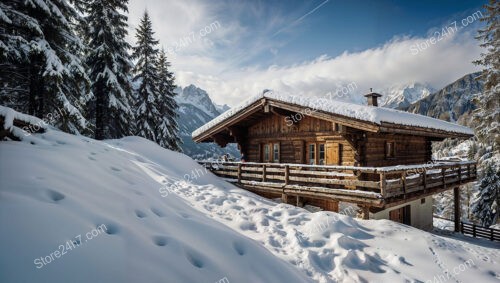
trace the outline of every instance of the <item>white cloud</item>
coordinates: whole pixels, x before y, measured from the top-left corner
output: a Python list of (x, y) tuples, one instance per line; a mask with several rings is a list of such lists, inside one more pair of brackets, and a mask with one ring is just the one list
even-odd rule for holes
[(230, 69), (221, 74), (216, 75), (221, 62), (205, 61), (202, 65), (203, 72), (193, 72), (178, 67), (177, 74), (180, 84), (186, 84), (192, 83), (207, 90), (217, 102), (233, 105), (246, 97), (260, 92), (265, 88), (294, 93), (300, 95), (323, 95), (336, 89), (339, 84), (356, 83), (359, 97), (371, 87), (375, 90), (384, 89), (392, 85), (410, 82), (418, 82), (427, 83), (436, 88), (440, 88), (465, 74), (480, 70), (470, 62), (478, 58), (480, 51), (477, 42), (470, 33), (463, 33), (440, 41), (415, 55), (409, 50), (413, 45), (425, 42), (425, 38), (397, 38), (379, 47), (355, 53), (346, 53), (334, 58), (323, 56), (313, 61), (291, 66), (272, 66), (264, 69), (260, 68)]
[[(261, 66), (252, 60), (264, 52), (268, 53), (283, 44), (271, 36), (285, 22), (282, 16), (276, 14), (261, 23), (262, 26), (250, 30), (240, 25), (237, 17), (242, 13), (262, 13), (257, 6), (252, 8), (237, 6), (225, 7), (209, 6), (197, 1), (145, 1), (133, 0), (130, 9), (130, 23), (137, 23), (144, 9), (148, 5), (158, 38), (164, 43), (172, 42), (215, 21), (220, 21), (221, 27), (195, 44), (170, 56), (178, 84), (182, 86), (194, 84), (206, 90), (216, 102), (234, 105), (251, 95), (258, 93), (265, 89), (270, 89), (302, 95), (322, 95), (335, 90), (340, 84), (357, 83), (357, 98), (371, 87), (376, 91), (384, 89), (392, 85), (410, 82), (428, 83), (435, 88), (440, 88), (463, 75), (478, 70), (471, 62), (479, 57), (480, 50), (472, 30), (462, 30), (439, 41), (418, 52), (412, 51), (412, 46), (425, 42), (426, 38), (397, 37), (383, 45), (359, 52), (351, 53), (346, 52), (336, 57), (321, 56), (312, 61), (286, 66)], [(233, 17), (222, 16), (233, 13)], [(284, 52), (281, 47), (279, 55)], [(302, 58), (297, 58), (298, 63)], [(224, 9), (225, 13), (219, 13)]]

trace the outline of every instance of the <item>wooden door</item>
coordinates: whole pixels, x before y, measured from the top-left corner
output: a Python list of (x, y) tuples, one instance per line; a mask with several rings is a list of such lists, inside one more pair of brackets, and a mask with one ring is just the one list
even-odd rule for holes
[(340, 162), (339, 157), (340, 156), (339, 151), (339, 143), (335, 142), (327, 141), (326, 146), (326, 165), (339, 165)]
[(391, 210), (389, 213), (389, 220), (400, 223), (403, 223), (403, 217), (402, 208), (398, 208), (398, 209)]
[(406, 206), (396, 209), (389, 211), (389, 220), (408, 225), (411, 225), (411, 207), (410, 205), (406, 205)]
[(294, 163), (304, 164), (305, 162), (305, 151), (304, 146), (305, 148), (305, 142), (302, 140), (295, 140), (297, 141), (293, 141), (293, 146), (295, 155), (294, 156), (295, 160)]

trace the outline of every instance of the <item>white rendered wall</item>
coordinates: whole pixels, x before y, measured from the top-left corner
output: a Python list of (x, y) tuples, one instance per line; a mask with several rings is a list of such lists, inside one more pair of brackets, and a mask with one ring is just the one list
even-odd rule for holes
[(389, 211), (403, 207), (407, 205), (411, 205), (411, 226), (424, 230), (431, 230), (433, 227), (433, 211), (432, 207), (433, 203), (433, 199), (431, 195), (425, 198), (425, 203), (421, 204), (421, 199), (406, 203), (398, 206), (392, 207), (376, 213), (370, 213), (370, 219), (389, 219)]

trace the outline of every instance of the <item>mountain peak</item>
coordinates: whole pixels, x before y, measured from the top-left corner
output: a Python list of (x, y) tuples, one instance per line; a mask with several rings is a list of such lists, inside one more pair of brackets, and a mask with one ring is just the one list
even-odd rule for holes
[(407, 82), (409, 83), (397, 84), (392, 86), (383, 91), (384, 95), (382, 99), (382, 106), (390, 108), (403, 108), (407, 107), (414, 102), (424, 98), (435, 92), (435, 89), (427, 84), (416, 82)]
[(191, 84), (184, 88), (179, 88), (178, 91), (179, 95), (176, 96), (176, 101), (180, 104), (189, 104), (194, 105), (198, 108), (204, 112), (209, 116), (214, 117), (219, 115), (220, 113), (215, 106), (213, 102), (206, 91), (192, 84)]

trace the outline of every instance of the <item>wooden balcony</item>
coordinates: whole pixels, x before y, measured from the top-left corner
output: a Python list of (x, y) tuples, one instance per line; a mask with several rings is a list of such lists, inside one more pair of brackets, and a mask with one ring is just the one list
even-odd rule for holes
[(218, 176), (243, 188), (260, 193), (284, 194), (285, 195), (350, 202), (369, 207), (385, 208), (389, 207), (451, 189), (463, 184), (476, 180), (477, 170), (475, 161), (437, 161), (427, 164), (384, 167), (323, 166), (315, 165), (267, 163), (255, 163), (200, 161), (199, 163), (207, 168)]

